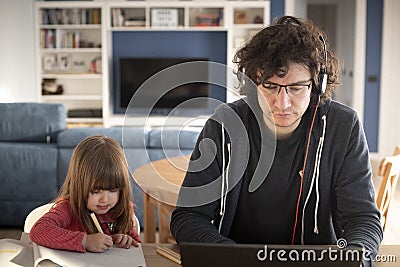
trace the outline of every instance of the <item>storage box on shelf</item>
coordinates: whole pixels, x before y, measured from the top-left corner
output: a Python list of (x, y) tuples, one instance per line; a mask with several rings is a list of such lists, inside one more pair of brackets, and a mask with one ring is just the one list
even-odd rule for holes
[(218, 7), (219, 6), (213, 7), (209, 7), (205, 6), (207, 7), (197, 7), (189, 8), (189, 26), (192, 27), (223, 27), (224, 25), (223, 16), (224, 18), (224, 9), (222, 6)]
[[(36, 2), (36, 8), (38, 45), (37, 58), (39, 65), (38, 71), (39, 93), (41, 102), (56, 103), (61, 103), (65, 105), (68, 113), (77, 109), (89, 109), (96, 110), (98, 115), (103, 106), (104, 69), (102, 61), (103, 55), (103, 22), (102, 15), (104, 4), (91, 2)], [(88, 117), (68, 118), (68, 122), (102, 122), (102, 116)]]
[(270, 12), (265, 7), (253, 5), (252, 7), (238, 6), (233, 7), (233, 27), (233, 48), (236, 49), (243, 45), (244, 42), (250, 38), (255, 34), (262, 28), (267, 25), (268, 21), (266, 21), (267, 15), (265, 12)]

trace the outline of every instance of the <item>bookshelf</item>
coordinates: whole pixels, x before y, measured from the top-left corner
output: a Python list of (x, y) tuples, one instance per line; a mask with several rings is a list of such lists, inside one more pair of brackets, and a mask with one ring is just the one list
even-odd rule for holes
[(37, 51), (38, 72), (37, 70), (39, 97), (41, 102), (62, 103), (67, 107), (67, 123), (78, 122), (103, 123), (103, 109), (106, 86), (104, 73), (106, 73), (104, 61), (104, 34), (103, 17), (104, 7), (103, 3), (80, 1), (82, 2), (35, 2), (36, 17)]
[[(122, 125), (124, 121), (124, 116), (113, 113), (114, 100), (112, 98), (115, 88), (113, 68), (113, 64), (115, 49), (114, 34), (140, 32), (158, 34), (167, 33), (220, 32), (226, 33), (226, 63), (233, 68), (232, 59), (237, 49), (250, 37), (269, 23), (270, 11), (270, 1), (213, 1), (209, 0), (189, 1), (131, 1), (115, 0), (111, 1), (99, 0), (93, 1), (35, 1), (37, 45), (37, 70), (39, 97), (40, 101), (47, 102), (64, 103), (68, 111), (83, 109), (101, 110), (101, 117), (68, 117), (67, 121), (72, 123), (102, 123), (106, 126)], [(42, 83), (44, 79), (51, 81), (55, 79), (57, 85), (62, 85), (63, 93), (54, 95), (42, 95)], [(137, 49), (134, 42), (127, 42), (122, 49)], [(231, 102), (238, 98), (232, 93), (227, 91), (227, 101)], [(228, 81), (227, 86), (233, 88), (235, 81)], [(163, 121), (162, 117), (153, 119)]]

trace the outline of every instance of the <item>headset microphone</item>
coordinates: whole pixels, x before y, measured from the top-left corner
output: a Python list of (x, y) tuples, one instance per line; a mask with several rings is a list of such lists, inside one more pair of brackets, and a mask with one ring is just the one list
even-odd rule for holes
[(319, 85), (316, 91), (317, 95), (321, 95), (325, 93), (326, 87), (327, 85), (328, 75), (326, 71), (327, 65), (327, 54), (326, 43), (322, 35), (320, 34), (319, 33), (319, 38), (323, 44), (324, 49), (323, 54), (324, 52), (324, 60), (325, 62), (321, 67), (320, 73), (318, 75), (318, 83)]

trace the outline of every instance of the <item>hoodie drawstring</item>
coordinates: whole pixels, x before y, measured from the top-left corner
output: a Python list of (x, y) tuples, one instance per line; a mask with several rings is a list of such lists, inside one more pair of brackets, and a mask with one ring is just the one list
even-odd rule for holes
[[(301, 244), (304, 244), (304, 219), (305, 209), (307, 205), (309, 200), (315, 183), (316, 198), (316, 202), (314, 210), (314, 233), (319, 235), (318, 222), (318, 212), (320, 196), (319, 195), (319, 181), (320, 165), (325, 136), (326, 128), (326, 115), (323, 115), (322, 118), (323, 124), (323, 128), (322, 135), (319, 139), (318, 147), (316, 152), (314, 168), (310, 189), (307, 196), (303, 207), (302, 214), (301, 242)], [(230, 165), (231, 147), (231, 143), (226, 143), (228, 152), (226, 157), (224, 149), (225, 142), (225, 130), (223, 122), (221, 131), (222, 135), (222, 171), (221, 198), (220, 209), (219, 213), (221, 217), (219, 224), (218, 231), (221, 232), (222, 224), (224, 218), (226, 205), (226, 200), (228, 189), (228, 174)], [(299, 174), (303, 176), (303, 173)]]
[(316, 202), (314, 212), (314, 230), (313, 230), (315, 234), (319, 234), (318, 223), (318, 216), (319, 198), (320, 200), (319, 191), (319, 178), (320, 164), (323, 146), (324, 145), (324, 141), (326, 126), (326, 115), (322, 116), (323, 123), (323, 127), (322, 136), (320, 137), (316, 153), (313, 176), (312, 177), (310, 189), (309, 191), (303, 207), (302, 216), (302, 223), (301, 240), (301, 244), (304, 244), (304, 219), (305, 209), (309, 200), (312, 191), (314, 186), (314, 181), (315, 183), (316, 189), (315, 187), (316, 195)]
[[(224, 148), (225, 142), (225, 130), (223, 122), (222, 125), (222, 175), (221, 194), (220, 211), (219, 213), (221, 217), (219, 224), (218, 231), (221, 232), (222, 222), (225, 214), (226, 200), (228, 189), (228, 174), (230, 162), (231, 147), (231, 143), (227, 143), (228, 155), (228, 159), (226, 159), (225, 154)], [(225, 171), (225, 167), (226, 165), (226, 169)], [(227, 161), (227, 166), (226, 164)]]
[[(223, 216), (224, 212), (224, 208), (225, 204), (222, 202), (225, 185), (225, 155), (224, 151), (225, 137), (225, 133), (224, 124), (222, 121), (222, 126), (221, 130), (222, 136), (222, 144), (221, 148), (222, 152), (222, 176), (221, 193), (220, 212), (220, 216)], [(219, 227), (220, 228), (221, 226), (221, 222)]]

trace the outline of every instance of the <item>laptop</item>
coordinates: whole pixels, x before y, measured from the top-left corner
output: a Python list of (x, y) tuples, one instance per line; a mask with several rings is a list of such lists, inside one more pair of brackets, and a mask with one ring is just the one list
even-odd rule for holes
[(360, 267), (362, 262), (364, 249), (360, 248), (348, 248), (340, 249), (336, 246), (332, 245), (273, 245), (251, 244), (229, 244), (195, 243), (181, 243), (179, 245), (182, 263), (182, 267), (211, 267), (215, 266), (222, 267), (243, 267), (247, 266), (290, 267), (296, 266), (306, 267)]

